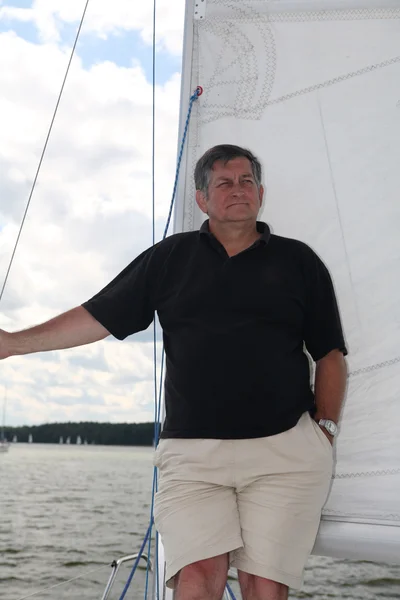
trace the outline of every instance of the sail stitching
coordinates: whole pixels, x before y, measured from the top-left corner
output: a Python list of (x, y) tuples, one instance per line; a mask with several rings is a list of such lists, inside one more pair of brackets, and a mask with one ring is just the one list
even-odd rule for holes
[(332, 479), (346, 479), (362, 477), (386, 476), (389, 475), (400, 475), (400, 468), (396, 468), (398, 469), (394, 469), (380, 470), (363, 472), (347, 473), (339, 473), (332, 476)]
[[(196, 29), (198, 36), (206, 38), (209, 34), (219, 41), (218, 59), (216, 63), (216, 68), (211, 75), (210, 79), (203, 82), (208, 93), (202, 104), (201, 123), (207, 123), (224, 116), (245, 117), (254, 112), (254, 118), (259, 119), (273, 90), (275, 77), (277, 57), (274, 35), (269, 23), (269, 15), (261, 14), (250, 5), (236, 6), (230, 3), (225, 6), (232, 11), (232, 16), (225, 18), (217, 18), (199, 23)], [(240, 30), (235, 26), (235, 22), (249, 23), (253, 24), (256, 30), (255, 35), (259, 40), (263, 49), (262, 58), (263, 70), (259, 70), (260, 55), (256, 50), (255, 37), (244, 30)], [(220, 89), (221, 85), (229, 86), (230, 105), (219, 103), (219, 94), (216, 95), (218, 102), (214, 102), (213, 95), (209, 93), (214, 89)], [(211, 45), (204, 38), (202, 47), (207, 50)], [(201, 58), (204, 63), (208, 64), (209, 60), (207, 52)], [(236, 56), (234, 60), (227, 55), (227, 48)], [(238, 78), (231, 72), (236, 69), (240, 72)]]
[[(196, 28), (198, 35), (212, 34), (221, 41), (220, 55), (217, 64), (218, 68), (213, 73), (210, 80), (204, 83), (209, 93), (203, 102), (201, 120), (204, 125), (218, 118), (233, 116), (237, 118), (259, 119), (264, 109), (268, 106), (275, 105), (299, 96), (319, 90), (400, 62), (400, 55), (356, 70), (275, 98), (270, 98), (275, 77), (276, 63), (276, 51), (274, 37), (270, 25), (276, 18), (277, 14), (261, 14), (245, 3), (240, 9), (229, 2), (224, 6), (232, 10), (232, 14), (225, 16), (215, 16), (212, 21), (201, 22)], [(263, 80), (255, 75), (256, 62), (254, 38), (247, 35), (243, 30), (238, 32), (234, 25), (235, 22), (255, 24), (263, 45)], [(231, 103), (208, 102), (208, 98), (213, 99), (212, 89), (221, 89), (221, 86), (229, 88)], [(233, 47), (237, 59), (228, 61), (221, 69), (221, 59), (227, 47)], [(400, 19), (400, 9), (387, 9), (376, 13), (372, 10), (363, 12), (376, 16), (380, 14), (393, 15), (394, 10)], [(335, 10), (300, 14), (305, 16), (310, 14), (314, 17), (319, 14), (323, 15), (336, 14)], [(239, 71), (239, 76), (228, 76), (236, 66)], [(219, 75), (218, 85), (214, 79)], [(359, 15), (361, 11), (353, 11), (353, 13)], [(205, 55), (202, 60), (208, 60)], [(257, 90), (257, 83), (261, 86)]]
[(370, 514), (351, 513), (343, 511), (337, 511), (333, 509), (323, 509), (323, 516), (327, 514), (338, 515), (345, 517), (359, 519), (364, 518), (377, 519), (379, 518), (387, 520), (391, 519), (392, 520), (400, 521), (400, 514), (392, 513), (378, 513)]
[(390, 9), (367, 9), (312, 11), (313, 12), (288, 12), (270, 13), (269, 17), (271, 22), (285, 22), (330, 21), (365, 20), (395, 20), (400, 18), (400, 9), (396, 8)]
[(329, 87), (347, 80), (356, 77), (366, 74), (382, 68), (396, 64), (400, 62), (400, 56), (397, 56), (390, 59), (363, 68), (334, 78), (296, 91), (268, 101), (266, 105), (274, 105), (305, 94), (324, 88)]
[(378, 370), (385, 367), (394, 365), (400, 363), (400, 356), (397, 357), (380, 363), (379, 363), (366, 367), (361, 368), (351, 372), (348, 375), (348, 377), (353, 377), (360, 374)]
[[(280, 11), (279, 9), (274, 11), (265, 10), (266, 0), (253, 0), (249, 2), (245, 0), (240, 0), (240, 9), (229, 0), (222, 1), (217, 0), (218, 8), (222, 7), (234, 10), (239, 10), (243, 11), (249, 9), (258, 16), (253, 16), (253, 20), (259, 20), (260, 17), (267, 16), (268, 20), (272, 22), (340, 21), (363, 20), (395, 20), (400, 18), (400, 9), (395, 7), (391, 8), (361, 8), (347, 9), (349, 8), (336, 9), (292, 11)], [(214, 22), (225, 20), (226, 17), (215, 14), (213, 17)], [(262, 13), (258, 7), (254, 9), (255, 1), (262, 3)], [(215, 0), (208, 0), (210, 6), (215, 5)]]

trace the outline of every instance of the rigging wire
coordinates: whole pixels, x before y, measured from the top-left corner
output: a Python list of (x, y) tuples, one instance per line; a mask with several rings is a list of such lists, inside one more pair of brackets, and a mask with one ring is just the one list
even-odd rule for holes
[(90, 0), (86, 0), (85, 6), (82, 15), (71, 52), (67, 67), (59, 94), (47, 134), (39, 162), (31, 188), (27, 203), (16, 240), (12, 253), (5, 277), (0, 294), (0, 302), (1, 302), (8, 279), (14, 259), (28, 211), (38, 178), (46, 151), (55, 120), (61, 100), (72, 61), (79, 38)]
[[(156, 120), (155, 112), (156, 104), (156, 24), (157, 0), (153, 0), (152, 42), (152, 168), (152, 238), (153, 246), (155, 243), (155, 142)], [(157, 328), (156, 317), (154, 317), (153, 324), (153, 358), (154, 380), (154, 401), (155, 409), (154, 432), (154, 445), (158, 443), (157, 430), (157, 399), (158, 395), (157, 390)], [(149, 527), (148, 547), (147, 551), (149, 558), (151, 555), (151, 544), (153, 523), (152, 512)], [(144, 598), (147, 600), (149, 579), (149, 561), (146, 567), (146, 574)], [(152, 502), (157, 488), (157, 473), (153, 473), (152, 494)], [(158, 545), (156, 545), (156, 553), (155, 570), (157, 582), (158, 582)], [(158, 586), (157, 584), (156, 594), (158, 600)]]
[(65, 581), (63, 581), (45, 588), (42, 588), (39, 590), (22, 597), (18, 598), (18, 600), (24, 600), (33, 597), (46, 591), (60, 587), (69, 583), (87, 576), (87, 575), (98, 572), (106, 568), (109, 568), (109, 563), (107, 563), (102, 566), (98, 568), (86, 571), (79, 575)]
[(156, 124), (155, 109), (156, 103), (155, 99), (156, 85), (156, 22), (157, 0), (153, 0), (153, 12), (152, 35), (152, 243), (155, 244), (155, 136)]
[[(156, 26), (156, 0), (153, 0), (153, 31), (152, 36), (153, 40), (152, 53), (152, 161), (151, 165), (152, 179), (152, 244), (155, 245), (155, 125), (155, 98), (156, 76)], [(157, 401), (157, 334), (156, 321), (154, 318), (153, 327), (153, 358), (154, 380), (154, 394), (155, 404)]]

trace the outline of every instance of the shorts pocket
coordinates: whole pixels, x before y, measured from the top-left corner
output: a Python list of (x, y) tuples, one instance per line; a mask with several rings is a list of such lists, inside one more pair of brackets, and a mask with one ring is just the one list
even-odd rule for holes
[(329, 451), (331, 454), (333, 450), (333, 446), (327, 437), (323, 432), (320, 427), (312, 417), (310, 415), (310, 418), (311, 422), (316, 434), (321, 442), (322, 442)]

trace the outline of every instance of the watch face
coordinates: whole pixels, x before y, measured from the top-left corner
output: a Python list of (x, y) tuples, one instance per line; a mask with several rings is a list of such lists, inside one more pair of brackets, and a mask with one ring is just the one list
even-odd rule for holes
[(325, 427), (330, 434), (333, 435), (336, 433), (337, 428), (335, 424), (331, 421), (328, 420), (325, 424)]

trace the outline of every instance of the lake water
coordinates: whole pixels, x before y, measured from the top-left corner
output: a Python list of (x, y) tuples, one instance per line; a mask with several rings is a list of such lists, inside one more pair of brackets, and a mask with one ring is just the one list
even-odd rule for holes
[[(148, 526), (152, 480), (152, 452), (151, 448), (15, 444), (7, 454), (0, 455), (0, 600), (18, 600), (30, 594), (95, 569), (101, 570), (50, 591), (42, 591), (32, 598), (42, 600), (65, 600), (73, 598), (100, 600), (111, 571), (110, 563), (115, 559), (138, 551)], [(345, 598), (353, 600), (373, 600), (377, 599), (398, 600), (400, 596), (400, 567), (365, 562), (347, 561), (310, 556), (303, 592), (291, 592), (290, 599), (310, 598), (325, 600), (329, 598)], [(143, 599), (146, 572), (142, 569), (136, 573), (127, 598)], [(129, 571), (127, 567), (122, 569), (111, 596), (112, 600), (118, 600)], [(232, 588), (237, 592), (237, 582), (232, 582)]]

